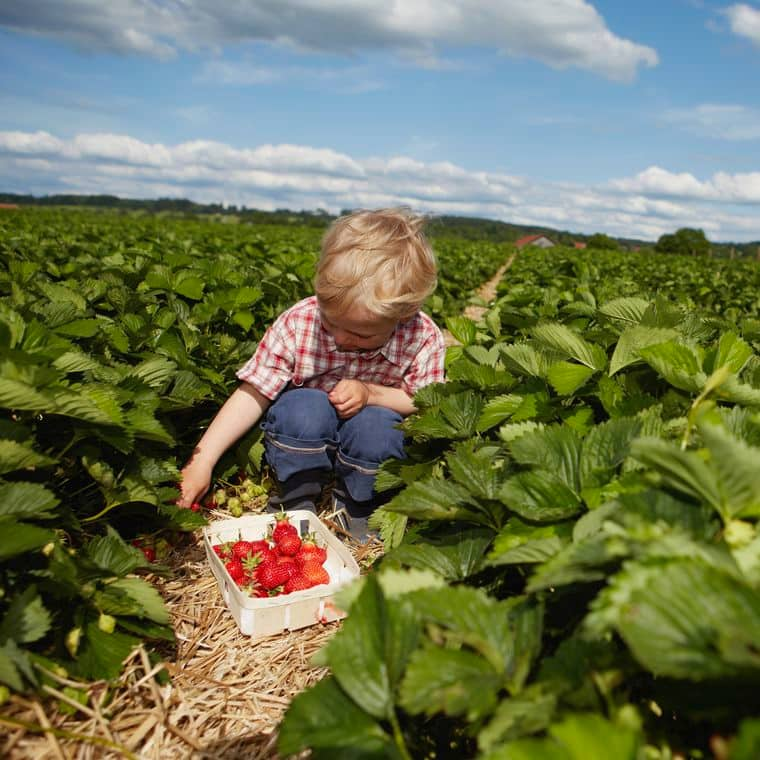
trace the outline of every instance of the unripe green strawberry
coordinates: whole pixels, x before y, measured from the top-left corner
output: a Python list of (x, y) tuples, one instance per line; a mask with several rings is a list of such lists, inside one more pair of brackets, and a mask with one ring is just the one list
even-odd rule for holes
[(2, 706), (9, 700), (10, 696), (10, 691), (8, 687), (4, 685), (0, 685), (0, 706)]
[(99, 629), (104, 632), (108, 634), (113, 633), (115, 627), (116, 621), (115, 617), (105, 613), (101, 613), (99, 617), (98, 624)]
[(754, 539), (756, 534), (754, 525), (746, 521), (735, 519), (729, 521), (724, 530), (724, 540), (733, 548), (740, 548), (747, 545)]
[(225, 490), (221, 489), (217, 489), (214, 493), (213, 499), (216, 505), (221, 507), (226, 503), (227, 499), (227, 495)]
[(227, 506), (228, 510), (233, 517), (241, 517), (243, 512), (241, 500), (237, 497), (231, 497), (228, 501)]
[(65, 638), (65, 645), (72, 657), (75, 657), (80, 643), (82, 631), (81, 627), (73, 627), (67, 634)]

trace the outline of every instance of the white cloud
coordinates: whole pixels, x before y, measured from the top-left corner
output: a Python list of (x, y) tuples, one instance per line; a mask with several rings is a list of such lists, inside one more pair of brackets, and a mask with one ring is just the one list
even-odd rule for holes
[(715, 174), (711, 179), (702, 181), (687, 173), (673, 173), (655, 166), (648, 168), (634, 177), (612, 181), (609, 186), (624, 192), (643, 193), (658, 197), (676, 197), (686, 200), (703, 200), (717, 203), (750, 204), (760, 203), (760, 172), (732, 174), (721, 172)]
[(129, 197), (186, 197), (199, 202), (226, 202), (258, 208), (326, 209), (334, 213), (348, 207), (406, 204), (425, 213), (479, 216), (517, 223), (551, 226), (587, 234), (595, 232), (651, 240), (684, 226), (703, 228), (712, 240), (759, 240), (760, 172), (740, 174), (717, 173), (706, 179), (653, 166), (632, 177), (619, 178), (597, 186), (537, 182), (501, 173), (474, 172), (450, 162), (425, 162), (404, 156), (357, 158), (326, 148), (298, 145), (264, 145), (241, 149), (218, 142), (198, 140), (175, 145), (149, 144), (128, 136), (104, 133), (80, 134), (66, 141), (46, 132), (0, 132), (0, 184), (9, 191), (41, 193), (106, 193)]
[(686, 109), (671, 109), (662, 116), (664, 120), (695, 134), (712, 138), (739, 141), (760, 139), (760, 110), (740, 105), (722, 104), (711, 104), (707, 103)]
[(755, 45), (760, 46), (760, 9), (744, 4), (735, 4), (725, 9), (725, 13), (728, 18), (731, 29), (734, 34), (747, 38)]
[(631, 81), (640, 67), (657, 65), (659, 59), (655, 49), (615, 35), (592, 5), (584, 0), (407, 0), (386, 4), (369, 0), (280, 0), (275, 4), (265, 0), (221, 4), (215, 0), (187, 0), (173, 3), (147, 0), (121, 0), (117, 3), (103, 3), (98, 0), (6, 0), (0, 7), (0, 25), (22, 32), (64, 39), (84, 49), (170, 58), (180, 50), (220, 49), (227, 45), (259, 41), (314, 51), (347, 54), (375, 50), (393, 50), (424, 67), (446, 66), (440, 55), (448, 47), (484, 47), (512, 56), (537, 59), (554, 68), (580, 67), (614, 80)]

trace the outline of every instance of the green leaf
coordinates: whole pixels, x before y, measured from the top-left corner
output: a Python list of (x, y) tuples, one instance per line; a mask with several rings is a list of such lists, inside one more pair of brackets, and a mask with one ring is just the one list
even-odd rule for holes
[(502, 356), (507, 368), (519, 374), (531, 377), (545, 378), (551, 363), (545, 355), (536, 350), (532, 345), (525, 343), (501, 346)]
[(366, 580), (362, 591), (351, 607), (351, 612), (328, 646), (327, 655), (332, 672), (341, 687), (363, 710), (378, 719), (390, 719), (394, 710), (394, 692), (419, 635), (419, 628), (410, 605), (403, 601), (386, 602), (376, 578), (370, 574)]
[(635, 324), (639, 324), (649, 304), (646, 299), (635, 297), (621, 297), (606, 302), (598, 308), (598, 313), (611, 319), (616, 319), (626, 323)]
[(720, 335), (716, 351), (710, 371), (714, 372), (723, 367), (727, 367), (731, 373), (738, 375), (746, 365), (747, 363), (754, 354), (752, 348), (743, 340), (734, 333), (728, 332)]
[(551, 474), (574, 492), (579, 493), (581, 485), (581, 455), (583, 443), (581, 438), (571, 427), (555, 425), (529, 432), (511, 442), (509, 451), (519, 464), (537, 467)]
[(35, 517), (39, 519), (53, 517), (54, 509), (59, 503), (59, 499), (42, 485), (34, 483), (19, 482), (0, 483), (0, 517), (10, 516), (21, 517)]
[(721, 496), (721, 514), (731, 516), (760, 516), (760, 448), (752, 447), (732, 435), (717, 425), (704, 424), (700, 426), (700, 433), (710, 453), (709, 466), (715, 473), (718, 486)]
[(100, 568), (117, 576), (123, 576), (142, 565), (138, 551), (126, 544), (120, 536), (111, 526), (107, 524), (106, 528), (107, 532), (105, 536), (95, 537), (84, 547), (87, 556)]
[(102, 610), (109, 613), (116, 614), (131, 615), (147, 618), (159, 624), (165, 625), (170, 622), (170, 616), (162, 598), (156, 589), (144, 580), (140, 578), (127, 577), (116, 580), (105, 586), (97, 598)]
[(535, 601), (517, 597), (504, 601), (498, 601), (486, 595), (483, 590), (464, 586), (452, 586), (444, 589), (430, 589), (412, 593), (408, 596), (416, 611), (424, 621), (430, 621), (443, 628), (441, 635), (445, 636), (449, 647), (467, 645), (476, 651), (489, 662), (494, 671), (502, 676), (504, 685), (515, 693), (521, 689), (527, 674), (530, 664), (537, 655), (540, 644), (543, 610)]
[(445, 323), (447, 328), (459, 343), (465, 346), (475, 343), (477, 330), (476, 323), (472, 320), (463, 316), (452, 316), (446, 318)]
[(295, 755), (308, 748), (326, 751), (324, 756), (337, 759), (353, 757), (357, 758), (357, 748), (361, 748), (360, 753), (362, 758), (384, 760), (394, 758), (392, 741), (377, 722), (352, 700), (340, 687), (333, 677), (327, 676), (305, 691), (295, 696), (289, 706), (279, 729), (277, 744), (278, 753), (283, 757)]
[(27, 411), (40, 411), (48, 409), (52, 404), (52, 399), (43, 393), (38, 391), (33, 387), (23, 382), (7, 378), (0, 378), (0, 406), (9, 409)]
[[(33, 469), (37, 467), (44, 467), (53, 464), (55, 460), (36, 452), (29, 446), (24, 445), (11, 440), (4, 439), (0, 439), (0, 475), (22, 469)], [(0, 514), (2, 509), (0, 505)]]
[(723, 512), (724, 507), (718, 482), (715, 472), (694, 452), (680, 450), (677, 446), (661, 439), (650, 437), (643, 437), (633, 442), (630, 454), (644, 465), (661, 474), (664, 485), (675, 489), (709, 505), (725, 518), (729, 516)]
[(19, 648), (13, 640), (9, 639), (0, 645), (0, 683), (3, 683), (18, 692), (24, 691), (24, 682), (22, 675), (26, 677), (31, 683), (36, 685), (36, 680), (33, 669), (26, 652)]
[(37, 549), (54, 540), (56, 536), (55, 532), (32, 525), (10, 519), (3, 519), (0, 523), (3, 533), (3, 539), (0, 543), (0, 561)]
[(695, 681), (720, 678), (744, 678), (757, 679), (760, 674), (760, 658), (756, 644), (760, 639), (760, 598), (755, 590), (737, 578), (723, 573), (713, 567), (691, 559), (641, 565), (628, 562), (623, 571), (613, 576), (608, 585), (592, 603), (592, 613), (586, 623), (597, 630), (605, 624), (613, 626), (623, 638), (638, 661), (654, 674)]
[(83, 338), (92, 338), (99, 332), (101, 324), (100, 320), (89, 318), (87, 319), (77, 319), (57, 326), (53, 328), (56, 333), (72, 337)]
[(546, 323), (535, 326), (532, 331), (533, 336), (539, 341), (572, 358), (594, 371), (600, 371), (604, 369), (607, 363), (606, 352), (598, 346), (588, 342), (567, 326), (559, 323)]
[(552, 725), (549, 730), (550, 735), (556, 739), (572, 760), (632, 760), (636, 760), (640, 743), (636, 732), (629, 728), (615, 725), (600, 715), (594, 714), (577, 714), (566, 717), (562, 722)]
[(592, 428), (588, 435), (583, 439), (580, 463), (580, 481), (583, 488), (601, 486), (608, 482), (612, 474), (625, 460), (629, 456), (631, 444), (641, 430), (642, 424), (640, 420), (633, 418), (617, 417)]
[(500, 486), (502, 481), (501, 470), (501, 463), (498, 457), (499, 451), (498, 447), (492, 446), (479, 446), (473, 439), (457, 445), (455, 449), (446, 456), (446, 462), (453, 478), (475, 496), (481, 499), (498, 499)]
[(162, 391), (174, 376), (177, 368), (175, 363), (164, 357), (155, 357), (146, 360), (135, 366), (129, 371), (128, 376), (139, 378), (150, 387)]
[(435, 543), (403, 544), (393, 551), (386, 554), (385, 563), (398, 563), (421, 569), (431, 569), (438, 575), (451, 581), (464, 580), (481, 569), (483, 556), (493, 537), (492, 531), (478, 528), (453, 532), (437, 538)]
[(575, 391), (586, 383), (593, 375), (595, 371), (585, 366), (565, 361), (553, 363), (549, 368), (547, 374), (547, 378), (556, 392), (560, 395), (572, 395)]
[(702, 370), (702, 358), (697, 348), (671, 340), (666, 342), (640, 349), (639, 354), (653, 369), (669, 383), (675, 387), (688, 392), (697, 393), (703, 388), (708, 377)]
[(673, 329), (669, 329), (636, 325), (625, 330), (619, 338), (611, 358), (608, 373), (610, 377), (630, 365), (642, 360), (640, 353), (641, 349), (660, 344), (679, 337), (679, 333)]
[(543, 694), (540, 690), (528, 688), (519, 696), (501, 700), (486, 727), (482, 729), (478, 735), (478, 746), (485, 752), (492, 750), (500, 743), (543, 731), (551, 723), (556, 707), (557, 697), (553, 694)]
[(513, 516), (504, 526), (495, 539), (487, 558), (487, 564), (493, 566), (508, 564), (543, 562), (558, 553), (567, 542), (570, 536), (570, 529), (566, 524), (550, 525), (532, 525)]
[(444, 399), (440, 406), (440, 413), (456, 432), (454, 438), (469, 438), (475, 433), (477, 422), (482, 410), (483, 402), (479, 395), (473, 392), (466, 392), (453, 395)]
[(483, 432), (501, 423), (521, 407), (523, 401), (523, 397), (515, 394), (507, 394), (490, 398), (483, 408), (482, 412), (476, 424), (476, 428), (477, 432)]
[(51, 615), (44, 606), (35, 586), (28, 586), (23, 592), (12, 600), (6, 612), (0, 625), (0, 642), (11, 639), (19, 643), (29, 643), (37, 641), (47, 633), (51, 625)]
[(106, 633), (99, 629), (97, 622), (90, 622), (85, 626), (81, 644), (76, 659), (74, 669), (80, 677), (93, 680), (110, 679), (116, 678), (122, 670), (122, 664), (131, 653), (133, 649), (141, 643), (139, 638), (130, 636), (117, 631)]
[(174, 291), (179, 294), (187, 298), (198, 301), (203, 297), (204, 285), (204, 281), (198, 276), (186, 271), (178, 272), (174, 285)]
[(421, 482), (413, 483), (384, 505), (385, 509), (394, 512), (399, 512), (420, 519), (455, 519), (462, 513), (469, 502), (469, 492), (461, 486), (452, 482), (439, 479), (430, 479)]
[(537, 522), (551, 522), (565, 519), (572, 516), (582, 509), (582, 504), (577, 494), (554, 476), (541, 470), (521, 473), (509, 479), (501, 488), (500, 499), (504, 505), (524, 519)]
[(400, 704), (411, 714), (426, 713), (429, 717), (440, 711), (450, 716), (465, 716), (469, 722), (477, 721), (494, 710), (501, 685), (501, 677), (484, 658), (474, 653), (463, 650), (449, 650), (430, 647), (413, 653), (400, 689)]

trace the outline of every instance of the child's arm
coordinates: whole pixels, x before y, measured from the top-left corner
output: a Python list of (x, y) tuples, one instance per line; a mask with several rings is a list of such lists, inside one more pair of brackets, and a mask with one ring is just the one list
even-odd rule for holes
[(182, 470), (180, 483), (181, 495), (177, 502), (179, 506), (188, 508), (194, 502), (199, 500), (209, 488), (213, 469), (222, 454), (257, 422), (272, 402), (260, 393), (254, 386), (248, 383), (242, 383), (230, 396), (216, 415), (198, 443), (190, 459)]
[(354, 379), (344, 379), (339, 381), (328, 395), (329, 400), (335, 408), (340, 418), (345, 419), (352, 417), (368, 405), (382, 406), (395, 411), (404, 416), (412, 414), (416, 409), (410, 396), (403, 389), (368, 383)]

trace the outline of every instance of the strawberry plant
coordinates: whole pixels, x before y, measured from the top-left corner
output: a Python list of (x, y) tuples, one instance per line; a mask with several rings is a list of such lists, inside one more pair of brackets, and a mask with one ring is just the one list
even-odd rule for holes
[(286, 755), (309, 747), (316, 757), (351, 757), (355, 745), (368, 757), (464, 756), (469, 757), (663, 757), (705, 754), (716, 737), (743, 736), (748, 748), (760, 708), (755, 694), (760, 667), (752, 642), (760, 632), (760, 538), (756, 524), (760, 511), (760, 360), (750, 343), (711, 314), (704, 318), (660, 296), (602, 297), (612, 283), (576, 280), (548, 285), (539, 300), (531, 285), (509, 287), (478, 325), (460, 317), (448, 323), (463, 345), (449, 350), (448, 383), (425, 388), (415, 397), (419, 412), (402, 423), (410, 442), (407, 459), (385, 463), (377, 487), (396, 494), (372, 518), (388, 549), (373, 572), (339, 602), (350, 605), (349, 616), (318, 660), (331, 675), (295, 699), (281, 727), (279, 750)]

